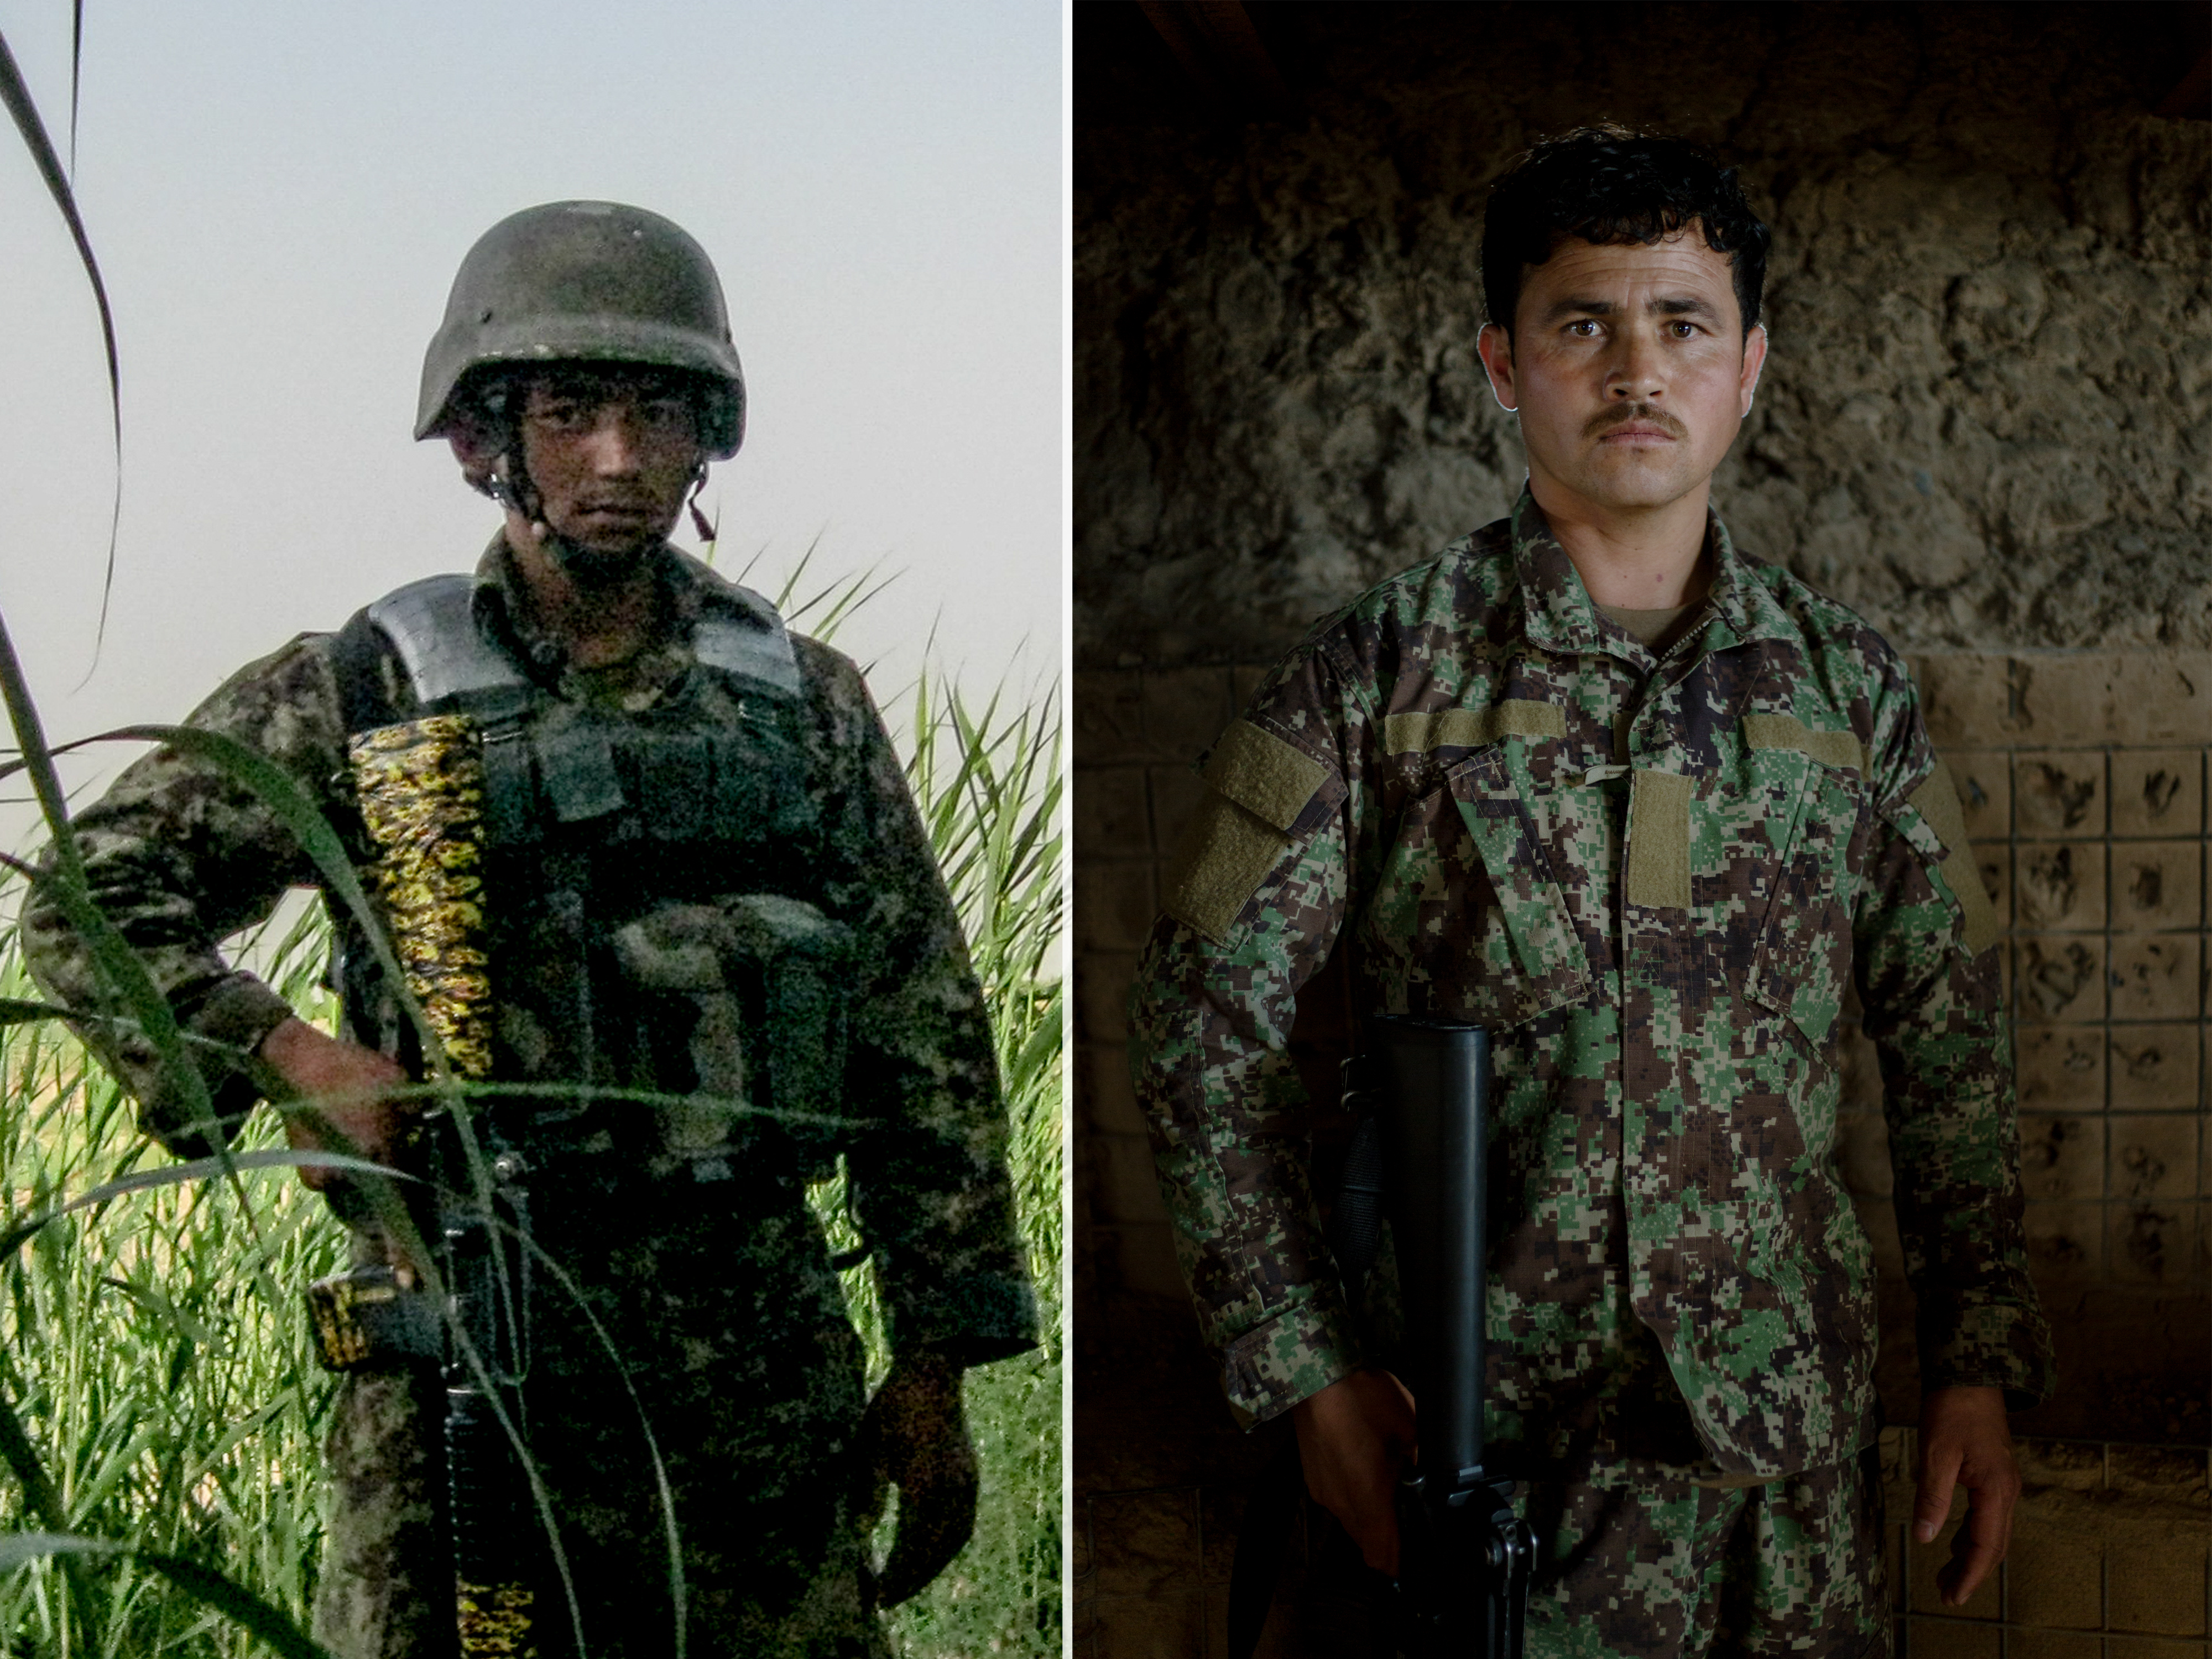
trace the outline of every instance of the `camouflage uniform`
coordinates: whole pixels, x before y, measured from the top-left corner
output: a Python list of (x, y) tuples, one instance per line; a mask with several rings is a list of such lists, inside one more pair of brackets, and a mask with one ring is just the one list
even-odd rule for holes
[(1322, 1232), (1308, 1149), (1316, 1115), (1291, 1039), (1300, 998), (1340, 941), (1353, 1009), (1485, 1024), (1496, 1032), (1486, 1431), (1504, 1473), (1589, 1491), (1635, 1485), (1649, 1492), (1601, 1541), (1553, 1525), (1533, 1619), (1605, 1617), (1618, 1650), (1645, 1651), (1636, 1603), (1663, 1597), (1651, 1538), (1711, 1523), (1648, 1496), (1672, 1480), (1729, 1498), (1777, 1478), (1849, 1474), (1878, 1431), (1873, 1255), (1837, 1172), (1838, 1018), (1853, 982), (1882, 1058), (1900, 1227), (1917, 1297), (1922, 1385), (1997, 1384), (2021, 1407), (2051, 1388), (2050, 1339), (2026, 1272), (2016, 1133), (1993, 914), (1967, 851), (1954, 789), (1930, 748), (1904, 665), (1864, 623), (1778, 568), (1741, 557), (1711, 520), (1708, 611), (1660, 657), (1601, 615), (1525, 491), (1514, 513), (1328, 617), (1277, 669), (1206, 762), (1209, 793), (1136, 978), (1132, 1058), (1184, 1268), (1233, 1410), (1247, 1425), (1275, 1416), (1364, 1363), (1389, 1363), (1393, 1332), (1386, 1249), (1372, 1322), (1353, 1322)]
[[(902, 774), (856, 669), (824, 646), (794, 639), (801, 690), (793, 772), (757, 782), (762, 808), (799, 827), (769, 839), (781, 869), (685, 869), (653, 812), (629, 813), (612, 865), (682, 900), (769, 890), (811, 904), (855, 935), (842, 1133), (744, 1132), (740, 1156), (694, 1159), (684, 1110), (603, 1101), (546, 1131), (530, 1188), (534, 1231), (625, 1355), (667, 1464), (684, 1542), (692, 1652), (827, 1656), (880, 1654), (860, 1527), (868, 1476), (852, 1455), (865, 1395), (860, 1350), (804, 1184), (846, 1154), (854, 1216), (872, 1250), (894, 1347), (932, 1345), (972, 1365), (1030, 1346), (1035, 1314), (1013, 1220), (992, 1043), (980, 992)], [(291, 1012), (270, 988), (222, 962), (216, 941), (265, 915), (288, 885), (316, 883), (314, 868), (273, 815), (210, 766), (165, 750), (139, 761), (76, 822), (94, 896), (148, 963), (188, 1033), (248, 1050)], [(450, 1652), (453, 1630), (435, 1375), (393, 1370), (344, 1378), (327, 1450), (336, 1498), (317, 1619), (319, 1638), (348, 1659)], [(526, 1406), (596, 1654), (666, 1653), (671, 1624), (664, 1529), (635, 1410), (583, 1320), (550, 1294), (540, 1302)], [(502, 542), (478, 568), (474, 618), (543, 688), (535, 720), (556, 738), (606, 715), (690, 737), (748, 729), (744, 686), (694, 660), (690, 641), (703, 615), (763, 613), (765, 605), (669, 548), (655, 556), (665, 625), (653, 645), (618, 667), (580, 670), (530, 626)], [(684, 998), (645, 994), (587, 1057), (569, 1052), (575, 956), (550, 947), (540, 905), (500, 908), (496, 869), (489, 872), (497, 1079), (563, 1079), (687, 1093), (718, 1063), (705, 1018)], [(308, 634), (234, 677), (191, 717), (258, 748), (309, 788), (362, 869), (375, 860), (347, 769), (348, 718), (333, 635)], [(59, 1001), (97, 1007), (100, 990), (74, 936), (50, 908), (26, 913), (30, 963)], [(141, 1101), (144, 1126), (179, 1152), (200, 1146), (148, 1049), (121, 1042), (106, 1057)], [(254, 1103), (254, 1087), (226, 1060), (204, 1061), (217, 1110), (231, 1123)], [(388, 657), (377, 662), (387, 703), (404, 707), (404, 686)], [(593, 957), (592, 994), (620, 999)], [(357, 1261), (380, 1249), (366, 1228), (355, 1237)]]

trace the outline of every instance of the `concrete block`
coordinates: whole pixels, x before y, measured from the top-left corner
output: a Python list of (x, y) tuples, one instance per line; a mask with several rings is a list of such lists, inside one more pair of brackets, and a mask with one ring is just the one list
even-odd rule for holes
[(1877, 1279), (1902, 1282), (1905, 1277), (1905, 1259), (1893, 1200), (1887, 1198), (1853, 1197), (1854, 1206), (1872, 1247)]
[(2038, 1282), (2076, 1284), (2100, 1280), (2104, 1276), (2106, 1230), (2104, 1204), (2064, 1200), (2030, 1200), (2024, 1206), (2026, 1239), (2032, 1268)]
[(1156, 671), (1145, 674), (1141, 692), (1146, 754), (1154, 760), (1188, 762), (1211, 746), (1237, 712), (1231, 702), (1231, 676), (1227, 667), (1205, 667)]
[(2204, 830), (2204, 754), (2197, 750), (2122, 750), (2111, 757), (2112, 833), (2119, 836), (2195, 836)]
[(2110, 1047), (2111, 1105), (2112, 1110), (2194, 1109), (2199, 1103), (2199, 1061), (2201, 1027), (2195, 1024), (2174, 1024), (2118, 1026), (2112, 1029)]
[(2179, 1286), (2193, 1282), (2198, 1206), (2192, 1202), (2152, 1203), (2130, 1201), (2108, 1206), (2107, 1267), (2110, 1276), (2116, 1283)]
[(2021, 837), (2101, 836), (2107, 832), (2106, 756), (2101, 752), (2036, 750), (2014, 754), (2012, 775), (2014, 833)]
[(1165, 1221), (1150, 1224), (1134, 1223), (1094, 1228), (1091, 1243), (1099, 1279), (1107, 1288), (1153, 1297), (1187, 1298), (1189, 1291), (1175, 1253), (1171, 1228)]
[(2208, 1553), (2204, 1540), (2170, 1533), (2154, 1550), (2114, 1550), (2108, 1562), (2108, 1620), (2112, 1630), (2179, 1637), (2203, 1637), (2207, 1632), (2206, 1613)]
[(1122, 1042), (1127, 1033), (1127, 1006), (1130, 984), (1139, 957), (1130, 951), (1085, 951), (1077, 957), (1074, 972), (1073, 999), (1077, 1041)]
[(2032, 1199), (2092, 1200), (2106, 1196), (2106, 1160), (2103, 1118), (2098, 1116), (2068, 1116), (2022, 1114), (2019, 1121), (2024, 1191)]
[(1077, 766), (1104, 765), (1140, 760), (1148, 754), (1144, 741), (1142, 675), (1133, 671), (1079, 671), (1074, 674), (1073, 703), (1073, 760)]
[(1087, 864), (1079, 860), (1074, 870), (1074, 939), (1078, 951), (1133, 951), (1142, 946), (1158, 910), (1151, 864)]
[(1912, 1616), (1908, 1618), (1905, 1650), (1912, 1659), (2001, 1659), (2002, 1631), (1996, 1625), (1974, 1623), (1955, 1616), (1942, 1618)]
[(2007, 1659), (2104, 1659), (2104, 1638), (2094, 1633), (2036, 1628), (2014, 1628), (2007, 1632)]
[(1140, 1134), (1095, 1133), (1087, 1138), (1087, 1160), (1091, 1167), (1094, 1213), (1099, 1224), (1164, 1223), (1167, 1212), (1160, 1195), (1148, 1141)]
[(2127, 653), (2118, 660), (2115, 734), (2120, 742), (2132, 745), (2165, 743), (2212, 744), (2212, 654), (2198, 652), (2136, 652)]
[(2172, 1020), (2194, 1018), (2202, 1012), (2201, 939), (2194, 935), (2139, 934), (2114, 937), (2111, 949), (2112, 1014), (2115, 1019)]
[(2103, 1624), (2103, 1556), (2098, 1543), (2051, 1529), (2022, 1528), (2016, 1529), (2005, 1565), (2008, 1579), (2007, 1617), (2013, 1624), (2075, 1630), (2097, 1630)]
[(1204, 1596), (1197, 1589), (1154, 1598), (1102, 1598), (1097, 1607), (1095, 1659), (1204, 1659)]
[(1967, 833), (1976, 846), (2006, 842), (2011, 831), (2010, 756), (2005, 750), (1957, 750), (1944, 755), (1960, 794)]
[(1972, 848), (1975, 867), (1985, 891), (1989, 896), (2001, 927), (2014, 926), (2014, 880), (2015, 855), (2011, 847), (2002, 842)]
[(2007, 658), (1978, 652), (1929, 655), (1916, 660), (1915, 668), (1922, 695), (1923, 717), (1932, 740), (1939, 749), (2007, 748), (2022, 738), (2026, 728), (2015, 714)]
[(2122, 659), (2110, 653), (2086, 652), (2015, 657), (2010, 664), (2011, 712), (2030, 741), (2055, 745), (2094, 744), (2112, 741), (2117, 730), (2116, 682)]
[(2161, 1203), (2197, 1197), (2199, 1115), (2194, 1113), (2170, 1112), (2162, 1114), (2114, 1115), (2111, 1118), (2108, 1196)]
[(1077, 767), (1073, 775), (1072, 834), (1085, 860), (1146, 860), (1154, 856), (1145, 768), (1133, 766)]
[(1889, 1156), (1886, 1121), (1876, 1112), (1848, 1112), (1838, 1119), (1838, 1160), (1846, 1189), (1854, 1194), (1876, 1198), (1889, 1198), (1893, 1188), (1893, 1174)]
[(2212, 1650), (2205, 1642), (2115, 1634), (2106, 1639), (2106, 1659), (2212, 1659)]
[(2016, 945), (2018, 994), (2014, 1002), (2021, 1025), (2045, 1024), (2092, 1024), (2105, 1019), (2106, 1006), (2106, 941), (2096, 936), (2058, 935), (2022, 939)]
[(1150, 769), (1149, 784), (1152, 803), (1152, 833), (1156, 855), (1164, 869), (1173, 865), (1181, 854), (1184, 833), (1203, 799), (1212, 792), (1201, 776), (1187, 764), (1159, 765)]
[(1146, 1133), (1146, 1121), (1138, 1103), (1125, 1049), (1120, 1045), (1085, 1044), (1078, 1049), (1078, 1074), (1082, 1081), (1078, 1097), (1085, 1133), (1144, 1136)]
[(2020, 929), (2040, 932), (2096, 932), (2105, 928), (2106, 848), (2101, 841), (2023, 844), (2017, 848), (2014, 862), (2014, 921)]
[(1112, 1598), (1126, 1596), (1158, 1598), (1196, 1586), (1200, 1581), (1200, 1538), (1197, 1515), (1198, 1487), (1192, 1486), (1164, 1491), (1095, 1493), (1088, 1501), (1097, 1588), (1102, 1607)]
[(2100, 1112), (2105, 1108), (2106, 1032), (2100, 1028), (2083, 1026), (2022, 1027), (2016, 1034), (2015, 1045), (2018, 1096), (2022, 1111)]
[(2197, 929), (2203, 926), (2203, 842), (2192, 841), (2118, 842), (2112, 848), (2112, 925), (2116, 930), (2148, 932)]

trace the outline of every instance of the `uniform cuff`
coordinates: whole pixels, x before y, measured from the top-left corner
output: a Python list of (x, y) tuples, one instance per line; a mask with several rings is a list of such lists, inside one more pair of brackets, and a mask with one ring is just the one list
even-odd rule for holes
[(198, 998), (179, 1023), (188, 1040), (185, 1050), (204, 1080), (214, 1114), (214, 1123), (194, 1121), (195, 1111), (157, 1060), (149, 1054), (137, 1079), (141, 1127), (176, 1156), (206, 1157), (231, 1140), (262, 1093), (242, 1066), (240, 1056), (252, 1054), (270, 1031), (294, 1014), (289, 1004), (249, 973), (233, 973)]
[(2039, 1308), (2005, 1303), (1986, 1303), (1948, 1307), (1923, 1305), (1916, 1322), (1921, 1384), (1923, 1393), (1947, 1387), (1997, 1387), (2004, 1389), (2008, 1411), (2028, 1411), (2049, 1398), (2055, 1390), (2056, 1373), (2051, 1332)]
[(1315, 1290), (1305, 1299), (1232, 1340), (1221, 1352), (1223, 1388), (1240, 1427), (1249, 1428), (1273, 1419), (1358, 1369), (1363, 1362), (1357, 1334), (1340, 1297)]

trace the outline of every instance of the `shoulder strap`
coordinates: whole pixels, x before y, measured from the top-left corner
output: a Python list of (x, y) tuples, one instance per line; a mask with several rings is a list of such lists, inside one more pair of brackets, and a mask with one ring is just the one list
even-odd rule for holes
[(474, 583), (469, 576), (445, 573), (408, 584), (368, 606), (362, 615), (387, 641), (408, 680), (416, 702), (424, 708), (481, 698), (493, 692), (528, 692), (530, 683), (520, 666), (478, 629), (471, 606)]
[(786, 697), (797, 697), (803, 690), (795, 654), (787, 629), (772, 604), (758, 593), (726, 580), (704, 563), (678, 551), (686, 572), (707, 594), (708, 605), (691, 641), (696, 659), (708, 665), (754, 681)]

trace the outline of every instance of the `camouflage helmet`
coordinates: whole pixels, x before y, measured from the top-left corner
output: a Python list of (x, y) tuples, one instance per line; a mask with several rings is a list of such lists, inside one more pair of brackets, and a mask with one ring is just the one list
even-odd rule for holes
[(443, 434), (453, 417), (456, 395), (471, 376), (486, 368), (568, 362), (627, 363), (689, 371), (708, 379), (714, 389), (702, 408), (701, 442), (710, 455), (723, 459), (736, 453), (744, 435), (745, 393), (723, 295), (711, 261), (697, 242), (673, 222), (641, 209), (611, 202), (567, 201), (526, 209), (501, 221), (482, 236), (464, 258), (449, 295), (444, 321), (426, 352), (416, 434), (419, 440)]

